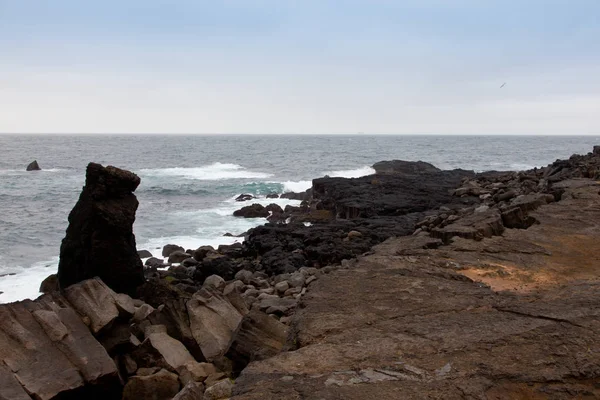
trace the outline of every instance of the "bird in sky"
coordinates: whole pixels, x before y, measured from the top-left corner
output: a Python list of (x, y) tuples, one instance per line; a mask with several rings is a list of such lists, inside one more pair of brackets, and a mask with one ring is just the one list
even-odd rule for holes
[(502, 88), (506, 85), (506, 82), (505, 82), (499, 87)]

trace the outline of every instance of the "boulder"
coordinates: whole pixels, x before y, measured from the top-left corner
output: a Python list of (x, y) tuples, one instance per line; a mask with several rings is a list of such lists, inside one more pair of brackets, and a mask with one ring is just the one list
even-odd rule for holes
[(441, 172), (441, 170), (429, 163), (418, 161), (390, 160), (392, 161), (384, 161), (378, 162), (373, 165), (373, 168), (377, 174), (407, 175), (416, 175)]
[(211, 361), (224, 355), (228, 350), (242, 323), (242, 316), (238, 310), (231, 304), (221, 292), (211, 287), (205, 287), (193, 295), (192, 299), (187, 302), (187, 307), (192, 335), (198, 344), (206, 360)]
[(59, 289), (59, 284), (57, 274), (52, 274), (43, 280), (40, 286), (39, 291), (42, 293), (48, 293), (56, 291), (60, 290)]
[(229, 379), (225, 379), (220, 381), (209, 387), (205, 391), (204, 396), (204, 400), (222, 400), (232, 398), (233, 384)]
[(275, 193), (270, 193), (266, 195), (266, 198), (270, 199), (279, 198), (279, 194)]
[(139, 400), (143, 399), (164, 400), (170, 400), (178, 394), (180, 387), (177, 375), (174, 374), (162, 368), (160, 371), (151, 375), (143, 376), (132, 376), (128, 381), (124, 388), (122, 400)]
[(157, 350), (162, 356), (166, 363), (174, 370), (190, 362), (196, 362), (193, 357), (182, 343), (168, 335), (166, 326), (162, 325), (151, 325), (145, 329), (146, 340), (148, 340), (153, 348)]
[(308, 199), (310, 196), (310, 189), (306, 190), (308, 191), (302, 192), (287, 192), (280, 195), (280, 198), (303, 201)]
[(249, 284), (249, 283), (252, 278), (252, 272), (248, 270), (239, 270), (235, 275), (235, 279), (241, 281), (245, 284)]
[(185, 250), (183, 247), (173, 244), (168, 244), (163, 247), (161, 255), (162, 254), (163, 257), (169, 257), (173, 252), (178, 251), (185, 252)]
[(222, 292), (226, 284), (224, 279), (221, 277), (217, 275), (212, 275), (208, 277), (207, 277), (203, 284), (203, 287), (211, 287), (216, 289)]
[(168, 262), (171, 263), (180, 263), (185, 260), (192, 257), (192, 255), (181, 250), (177, 250), (172, 252), (171, 252), (169, 256), (168, 257)]
[(137, 252), (139, 257), (142, 258), (146, 258), (153, 257), (153, 255), (147, 250), (138, 250)]
[(149, 267), (158, 268), (164, 268), (168, 266), (168, 264), (165, 264), (163, 260), (155, 257), (150, 257), (150, 258), (146, 260), (145, 265)]
[(198, 261), (202, 261), (208, 254), (213, 253), (216, 251), (212, 246), (202, 246), (195, 250), (192, 257)]
[(204, 390), (204, 386), (202, 383), (192, 382), (188, 382), (184, 387), (172, 400), (200, 400), (203, 398)]
[(65, 288), (78, 282), (98, 276), (111, 288), (119, 293), (133, 294), (136, 288), (144, 282), (143, 266), (136, 249), (135, 237), (132, 230), (138, 203), (137, 199), (133, 193), (140, 183), (140, 178), (131, 172), (110, 166), (106, 167), (91, 162), (87, 168), (85, 185), (75, 206), (69, 215), (69, 224), (60, 249), (60, 260), (58, 270), (58, 277), (61, 288)]
[(237, 217), (250, 218), (265, 218), (269, 216), (269, 211), (265, 207), (260, 204), (252, 204), (252, 205), (244, 207), (238, 210), (234, 211), (233, 215)]
[(242, 201), (246, 201), (254, 199), (255, 197), (249, 194), (240, 194), (239, 196), (235, 198), (235, 201), (241, 202)]
[(203, 382), (211, 375), (217, 373), (217, 369), (213, 364), (209, 363), (201, 363), (194, 361), (185, 364), (176, 369), (183, 384), (187, 384), (189, 382)]
[(233, 361), (234, 367), (234, 372), (240, 372), (248, 363), (272, 357), (281, 352), (286, 342), (287, 334), (287, 327), (275, 319), (260, 311), (252, 310), (245, 316), (240, 329), (227, 355), (227, 357)]
[(26, 171), (36, 171), (41, 170), (40, 166), (39, 166), (37, 161), (35, 160), (29, 164), (28, 165), (26, 168)]
[[(66, 300), (57, 293), (42, 296), (35, 301), (28, 300), (0, 305), (0, 385), (0, 398), (15, 399), (30, 399), (22, 395), (25, 390), (32, 398), (46, 400), (59, 398), (120, 399), (121, 386), (116, 366), (103, 347), (94, 338), (76, 311), (71, 308)], [(17, 389), (18, 384), (24, 391)]]
[(273, 214), (282, 214), (284, 211), (278, 204), (272, 203), (265, 207), (265, 208), (267, 211), (272, 213)]

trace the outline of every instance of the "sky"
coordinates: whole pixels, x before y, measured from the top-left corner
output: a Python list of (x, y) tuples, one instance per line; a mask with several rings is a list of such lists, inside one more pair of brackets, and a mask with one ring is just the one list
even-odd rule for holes
[(329, 134), (361, 132), (375, 134), (600, 134), (600, 1), (596, 0), (296, 0), (118, 0), (89, 1), (73, 0), (0, 0), (0, 133), (291, 133)]

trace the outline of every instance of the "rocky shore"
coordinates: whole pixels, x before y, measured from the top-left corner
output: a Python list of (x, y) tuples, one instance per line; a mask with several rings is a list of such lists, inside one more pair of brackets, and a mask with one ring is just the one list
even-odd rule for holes
[(600, 203), (600, 146), (591, 153), (557, 161), (544, 168), (517, 172), (443, 171), (425, 162), (388, 161), (374, 164), (376, 174), (360, 178), (318, 178), (307, 192), (285, 195), (302, 201), (300, 207), (252, 204), (252, 196), (240, 195), (238, 217), (266, 217), (270, 222), (244, 233), (242, 244), (184, 249), (175, 244), (165, 245), (160, 256), (136, 249), (132, 228), (138, 203), (134, 193), (140, 178), (127, 171), (90, 163), (81, 197), (70, 215), (57, 278), (50, 278), (41, 285), (46, 294), (36, 300), (0, 305), (0, 399), (168, 399), (483, 398), (597, 398), (600, 394), (600, 352), (596, 332), (600, 331), (599, 269)]

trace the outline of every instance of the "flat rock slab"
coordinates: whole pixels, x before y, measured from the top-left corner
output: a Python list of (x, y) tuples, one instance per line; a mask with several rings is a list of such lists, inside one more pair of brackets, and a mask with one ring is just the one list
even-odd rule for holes
[(598, 186), (591, 180), (587, 185), (568, 189), (560, 202), (540, 206), (533, 214), (540, 223), (526, 229), (508, 229), (501, 235), (476, 241), (457, 237), (450, 245), (429, 248), (428, 242), (410, 237), (392, 239), (377, 247), (372, 255), (360, 258), (354, 266), (323, 275), (312, 284), (291, 322), (289, 345), (297, 349), (249, 364), (236, 381), (233, 391), (233, 399), (414, 399), (433, 398), (456, 399), (550, 399), (599, 398), (600, 330), (600, 199)]

